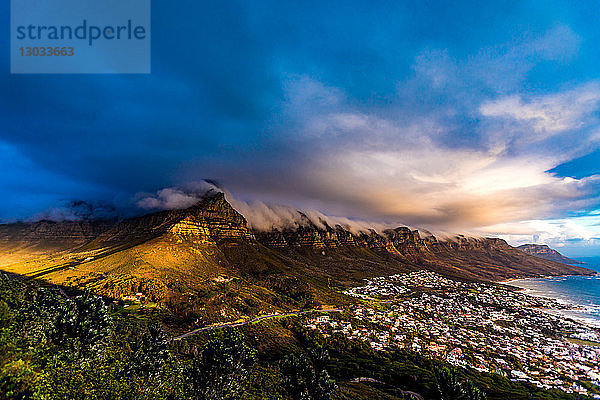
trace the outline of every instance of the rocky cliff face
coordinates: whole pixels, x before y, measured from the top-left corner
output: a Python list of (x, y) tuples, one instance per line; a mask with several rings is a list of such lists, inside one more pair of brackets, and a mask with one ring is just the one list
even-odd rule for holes
[[(269, 232), (253, 231), (248, 228), (245, 220), (226, 200), (222, 193), (217, 193), (184, 210), (162, 211), (118, 222), (98, 222), (14, 224), (0, 226), (0, 245), (4, 248), (27, 250), (33, 244), (44, 246), (49, 253), (70, 248), (74, 252), (92, 252), (95, 258), (140, 246), (152, 249), (154, 260), (170, 260), (187, 259), (185, 243), (189, 243), (188, 253), (201, 254), (205, 245), (207, 254), (218, 252), (225, 257), (219, 265), (231, 265), (243, 272), (266, 273), (288, 267), (301, 270), (305, 273), (342, 279), (347, 277), (360, 278), (424, 268), (459, 277), (490, 280), (534, 276), (572, 274), (587, 274), (591, 271), (531, 256), (508, 245), (505, 241), (497, 239), (457, 237), (452, 240), (440, 240), (430, 235), (421, 235), (418, 231), (403, 227), (381, 232), (371, 231), (353, 233), (339, 225), (330, 226), (323, 220), (318, 227), (307, 218), (293, 229), (275, 229)], [(180, 246), (174, 254), (170, 244), (173, 239)], [(135, 251), (127, 250), (134, 260)], [(148, 243), (168, 243), (160, 246)]]
[(255, 237), (247, 228), (245, 219), (229, 205), (221, 192), (204, 199), (197, 204), (187, 209), (162, 211), (126, 220), (112, 226), (94, 238), (86, 248), (121, 246), (119, 245), (141, 243), (168, 234), (176, 235), (188, 239), (193, 238), (197, 241), (206, 242), (215, 242), (225, 240), (251, 240)]
[[(336, 257), (340, 263), (353, 264), (347, 257), (348, 251), (356, 256), (351, 260), (367, 266), (374, 261), (383, 265), (401, 265), (405, 268), (426, 268), (458, 277), (491, 280), (501, 280), (512, 278), (570, 274), (591, 274), (591, 271), (525, 255), (520, 251), (509, 245), (504, 240), (493, 238), (470, 238), (458, 236), (450, 240), (440, 240), (430, 235), (421, 236), (419, 232), (405, 227), (401, 227), (379, 233), (372, 230), (368, 232), (352, 233), (339, 226), (331, 227), (321, 220), (325, 228), (319, 228), (312, 223), (308, 223), (295, 229), (273, 230), (269, 232), (255, 232), (258, 241), (268, 248), (296, 259), (303, 259), (325, 269), (331, 269), (336, 263)], [(353, 271), (361, 267), (355, 265)]]
[(217, 240), (255, 240), (253, 233), (248, 230), (246, 221), (226, 200), (222, 193), (217, 193), (196, 205), (184, 211), (184, 213), (194, 216), (196, 220), (205, 225), (213, 238)]
[(528, 244), (527, 244), (516, 247), (520, 250), (528, 254), (544, 259), (567, 264), (582, 264), (576, 260), (571, 259), (562, 255), (562, 254), (546, 245)]
[(254, 232), (258, 241), (265, 246), (291, 259), (302, 260), (326, 271), (344, 271), (358, 275), (361, 268), (368, 270), (377, 270), (373, 263), (386, 268), (428, 268), (439, 272), (464, 278), (499, 280), (511, 278), (569, 274), (591, 274), (591, 271), (525, 255), (501, 239), (493, 238), (477, 238), (458, 236), (450, 240), (439, 240), (435, 237), (427, 234), (421, 235), (418, 231), (404, 227), (378, 232), (371, 230), (367, 232), (353, 233), (340, 226), (329, 226), (326, 221), (320, 221), (320, 227), (316, 225), (306, 218), (294, 229), (277, 229), (267, 232)]
[(355, 247), (369, 249), (375, 251), (384, 251), (394, 255), (401, 255), (407, 257), (416, 256), (427, 253), (434, 253), (442, 251), (457, 250), (463, 251), (488, 249), (492, 247), (499, 247), (511, 248), (507, 243), (499, 239), (480, 239), (457, 237), (453, 240), (441, 241), (431, 235), (421, 236), (419, 231), (410, 229), (406, 227), (400, 227), (379, 233), (373, 230), (367, 232), (353, 233), (338, 225), (330, 228), (325, 221), (321, 221), (325, 228), (320, 228), (309, 221), (305, 225), (292, 229), (274, 230), (267, 232), (256, 231), (255, 236), (263, 245), (277, 249), (327, 249), (332, 250), (347, 247)]
[(21, 222), (12, 224), (6, 224), (0, 225), (0, 246), (5, 249), (9, 248), (16, 249), (22, 247), (27, 247), (31, 249), (57, 249), (64, 250), (85, 244), (116, 223), (112, 221), (75, 221), (57, 222), (44, 220), (34, 223), (25, 223)]

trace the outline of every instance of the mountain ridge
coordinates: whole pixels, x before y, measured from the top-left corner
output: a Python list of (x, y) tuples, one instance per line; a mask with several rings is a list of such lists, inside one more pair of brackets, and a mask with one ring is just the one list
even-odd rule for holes
[(43, 279), (53, 283), (87, 288), (119, 300), (141, 293), (145, 301), (159, 304), (180, 314), (234, 320), (259, 311), (268, 312), (349, 301), (332, 288), (358, 284), (362, 279), (423, 269), (462, 279), (500, 281), (511, 278), (572, 274), (592, 274), (592, 271), (534, 257), (510, 246), (502, 239), (458, 237), (454, 240), (439, 240), (433, 236), (421, 237), (418, 231), (403, 227), (378, 232), (373, 231), (353, 233), (339, 225), (331, 226), (324, 221), (319, 227), (306, 218), (303, 225), (264, 232), (248, 228), (245, 218), (231, 206), (221, 192), (206, 197), (187, 209), (161, 211), (119, 221), (95, 221), (52, 223), (46, 222), (0, 225), (0, 270)]
[(563, 255), (556, 250), (551, 248), (547, 245), (531, 244), (524, 244), (517, 247), (518, 249), (528, 254), (541, 258), (566, 264), (585, 264), (585, 263), (572, 259)]

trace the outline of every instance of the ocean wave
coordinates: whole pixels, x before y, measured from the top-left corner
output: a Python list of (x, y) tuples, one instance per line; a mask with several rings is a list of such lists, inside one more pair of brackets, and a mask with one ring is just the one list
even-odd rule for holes
[(589, 277), (574, 276), (572, 277), (552, 277), (544, 279), (524, 279), (510, 283), (525, 290), (524, 293), (531, 296), (549, 298), (555, 300), (560, 304), (568, 307), (568, 309), (562, 310), (553, 310), (553, 314), (559, 314), (565, 317), (570, 318), (586, 325), (600, 328), (600, 291), (599, 276)]

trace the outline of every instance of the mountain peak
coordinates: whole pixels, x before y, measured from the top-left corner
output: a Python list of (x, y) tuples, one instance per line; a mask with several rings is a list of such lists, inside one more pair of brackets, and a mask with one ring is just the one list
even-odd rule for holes
[(562, 263), (567, 264), (582, 264), (576, 260), (566, 257), (557, 251), (544, 244), (525, 244), (517, 247), (520, 250), (528, 254), (541, 258), (548, 260)]
[[(121, 274), (141, 279), (158, 279), (161, 285), (171, 284), (173, 272), (207, 278), (226, 269), (231, 274), (258, 274), (298, 270), (305, 276), (337, 278), (345, 282), (368, 277), (424, 268), (463, 278), (497, 280), (518, 277), (573, 274), (591, 274), (591, 271), (530, 256), (498, 239), (456, 237), (450, 240), (438, 239), (431, 235), (420, 235), (418, 231), (405, 227), (377, 231), (364, 229), (352, 232), (349, 228), (305, 216), (295, 227), (277, 228), (267, 232), (249, 228), (245, 219), (228, 201), (224, 193), (213, 191), (189, 208), (159, 211), (137, 217), (90, 227), (81, 223), (57, 223), (50, 226), (46, 223), (0, 225), (0, 265), (14, 272), (37, 276), (44, 273), (57, 280), (72, 276), (87, 276), (92, 273), (115, 273), (114, 279), (121, 279)], [(48, 257), (43, 265), (54, 265), (57, 271), (54, 275), (39, 269), (40, 255)], [(551, 249), (541, 246), (537, 253), (552, 253)], [(32, 262), (14, 263), (16, 253), (20, 260), (32, 259)], [(72, 263), (64, 263), (65, 251)], [(54, 238), (61, 238), (56, 246)], [(32, 249), (34, 244), (45, 244)]]
[(197, 204), (183, 211), (186, 214), (191, 214), (209, 221), (212, 220), (218, 220), (232, 225), (236, 225), (240, 228), (247, 229), (247, 223), (245, 218), (237, 211), (233, 207), (227, 200), (223, 192), (218, 192), (210, 192), (206, 195)]

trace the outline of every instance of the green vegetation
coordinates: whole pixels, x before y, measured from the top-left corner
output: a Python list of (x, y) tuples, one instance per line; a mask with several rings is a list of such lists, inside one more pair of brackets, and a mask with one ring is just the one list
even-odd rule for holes
[(437, 369), (433, 372), (435, 373), (436, 387), (441, 400), (486, 400), (486, 395), (469, 380), (462, 382), (454, 370), (447, 368)]
[(245, 336), (239, 331), (231, 329), (215, 331), (199, 338), (199, 343), (171, 341), (154, 314), (142, 315), (123, 310), (100, 297), (86, 292), (80, 293), (66, 292), (60, 289), (39, 286), (35, 282), (14, 280), (2, 275), (0, 279), (0, 399), (170, 399), (228, 399), (295, 398), (293, 383), (300, 377), (306, 382), (308, 399), (328, 399), (334, 386), (324, 369), (327, 353), (316, 349), (308, 359), (300, 354), (270, 363), (257, 364), (257, 351), (247, 345)]
[(490, 399), (574, 399), (559, 391), (545, 391), (491, 374), (481, 374), (462, 369), (450, 370), (446, 364), (406, 351), (376, 352), (363, 342), (350, 341), (343, 336), (323, 337), (302, 327), (302, 317), (273, 319), (241, 328), (214, 330), (179, 341), (171, 341), (160, 320), (161, 315), (155, 308), (125, 309), (90, 293), (42, 286), (33, 281), (22, 281), (0, 275), (0, 399), (137, 399), (240, 399), (244, 400), (271, 399), (341, 400), (360, 399), (453, 399), (475, 400)]
[[(300, 343), (306, 347), (321, 346), (329, 352), (330, 360), (326, 369), (336, 382), (339, 389), (333, 394), (341, 399), (410, 399), (410, 392), (416, 393), (427, 399), (482, 399), (485, 394), (488, 400), (519, 399), (542, 399), (549, 400), (586, 398), (568, 394), (559, 390), (544, 390), (524, 382), (516, 382), (496, 374), (483, 373), (461, 368), (454, 368), (444, 362), (404, 350), (382, 352), (373, 350), (366, 342), (349, 340), (345, 336), (336, 334), (324, 339), (314, 331), (300, 328), (296, 328)], [(454, 381), (458, 387), (457, 393), (462, 397), (450, 397), (447, 390), (449, 381)], [(352, 383), (358, 378), (368, 378), (358, 383)]]
[(283, 385), (288, 395), (294, 400), (314, 399), (315, 400), (326, 400), (330, 398), (331, 394), (335, 387), (335, 383), (330, 377), (325, 367), (329, 359), (329, 355), (327, 351), (320, 346), (311, 351), (309, 357), (303, 354), (290, 354), (285, 356), (281, 363), (281, 371), (284, 377), (283, 381)]
[(0, 397), (13, 399), (82, 399), (95, 398), (99, 399), (156, 398), (152, 393), (168, 396), (166, 383), (176, 377), (173, 360), (166, 337), (159, 326), (135, 319), (126, 319), (113, 312), (103, 299), (89, 293), (75, 294), (8, 279), (4, 275), (0, 280)]
[(223, 336), (212, 336), (205, 344), (199, 354), (191, 359), (183, 369), (183, 385), (185, 398), (214, 399), (238, 399), (242, 392), (242, 384), (248, 376), (248, 367), (255, 363), (255, 352), (245, 344), (243, 336), (237, 331), (226, 330)]

